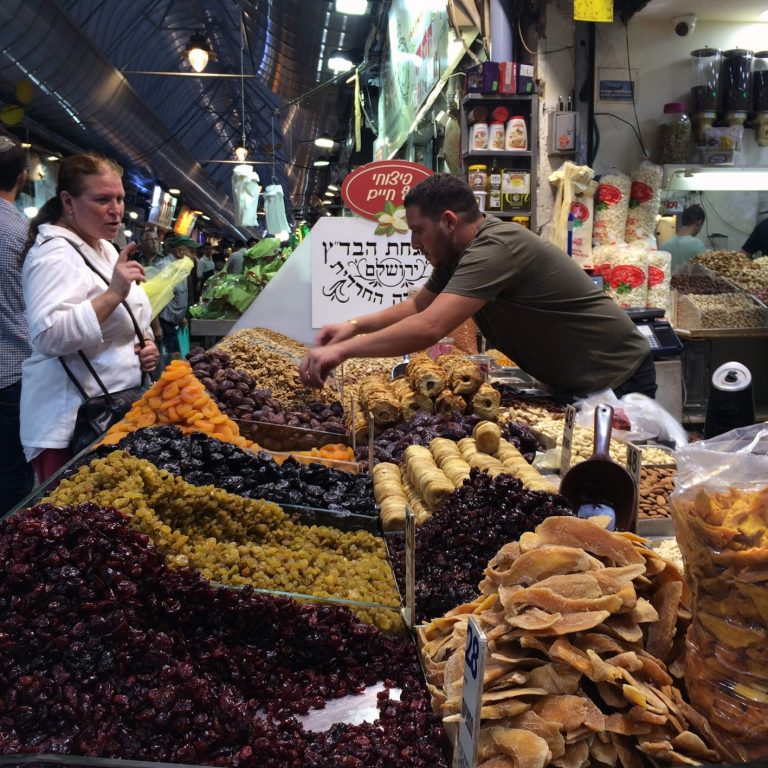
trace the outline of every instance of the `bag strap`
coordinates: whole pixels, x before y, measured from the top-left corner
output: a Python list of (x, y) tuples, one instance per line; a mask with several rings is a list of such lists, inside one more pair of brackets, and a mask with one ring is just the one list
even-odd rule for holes
[[(89, 260), (77, 244), (62, 236), (45, 238), (40, 244), (41, 245), (56, 239), (64, 239), (81, 257), (87, 266), (109, 287), (109, 281)], [(114, 405), (113, 399), (84, 352), (79, 349), (78, 354), (97, 383), (110, 405)], [(120, 302), (127, 312), (132, 322), (140, 347), (143, 348), (146, 344), (143, 334), (130, 307), (124, 299)], [(88, 399), (87, 393), (65, 362), (62, 355), (59, 360), (69, 378), (74, 384), (83, 398), (84, 402)], [(147, 381), (151, 382), (150, 375), (142, 371), (142, 384), (146, 376)]]

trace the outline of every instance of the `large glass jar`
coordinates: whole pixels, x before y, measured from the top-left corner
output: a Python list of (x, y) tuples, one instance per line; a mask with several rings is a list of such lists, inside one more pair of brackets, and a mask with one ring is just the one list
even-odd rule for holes
[(730, 125), (737, 125), (742, 124), (746, 121), (747, 113), (750, 108), (750, 90), (753, 55), (751, 51), (743, 49), (733, 49), (724, 52), (721, 78), (723, 95), (723, 106), (725, 113), (725, 120)]
[(752, 79), (752, 109), (754, 116), (753, 121), (755, 128), (755, 136), (758, 146), (768, 146), (768, 50), (754, 53), (754, 69)]
[(693, 111), (694, 115), (713, 113), (713, 120), (718, 108), (718, 90), (722, 56), (720, 50), (713, 48), (707, 47), (695, 50), (691, 54), (694, 68), (692, 93), (693, 97)]
[(684, 163), (688, 161), (691, 141), (691, 122), (686, 112), (686, 105), (681, 102), (672, 102), (664, 105), (663, 116), (657, 127), (654, 156), (655, 162), (659, 164), (678, 163)]

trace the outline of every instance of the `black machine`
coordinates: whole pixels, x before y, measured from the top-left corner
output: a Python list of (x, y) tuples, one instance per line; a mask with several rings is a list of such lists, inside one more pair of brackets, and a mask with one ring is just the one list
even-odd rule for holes
[(740, 427), (752, 425), (755, 420), (755, 412), (751, 373), (747, 367), (737, 362), (729, 362), (720, 366), (713, 374), (708, 400), (704, 434), (707, 439)]
[(648, 339), (654, 359), (657, 359), (680, 355), (683, 349), (683, 345), (669, 322), (662, 319), (665, 313), (663, 309), (650, 308), (646, 309), (638, 309), (630, 308), (625, 310), (643, 335)]

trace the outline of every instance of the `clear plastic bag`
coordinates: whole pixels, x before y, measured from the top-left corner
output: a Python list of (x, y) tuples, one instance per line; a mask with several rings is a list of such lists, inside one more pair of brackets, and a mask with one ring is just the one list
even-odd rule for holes
[(744, 761), (768, 758), (768, 535), (768, 424), (760, 424), (732, 431), (711, 440), (694, 443), (678, 451), (678, 475), (671, 501), (679, 546), (684, 559), (685, 577), (691, 596), (692, 621), (686, 640), (685, 680), (691, 702), (708, 719), (729, 758)]
[(144, 289), (150, 301), (152, 312), (152, 319), (156, 318), (162, 310), (173, 299), (173, 291), (175, 287), (186, 279), (192, 271), (195, 265), (190, 257), (182, 257), (160, 268), (150, 266), (145, 269), (146, 280), (143, 284)]

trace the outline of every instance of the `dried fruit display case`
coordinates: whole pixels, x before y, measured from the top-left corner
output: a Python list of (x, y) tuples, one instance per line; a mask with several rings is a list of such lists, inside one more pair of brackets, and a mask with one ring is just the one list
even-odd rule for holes
[(305, 451), (335, 444), (351, 445), (348, 431), (329, 431), (312, 429), (266, 421), (233, 418), (239, 429), (241, 435), (257, 444), (263, 449), (273, 452)]

